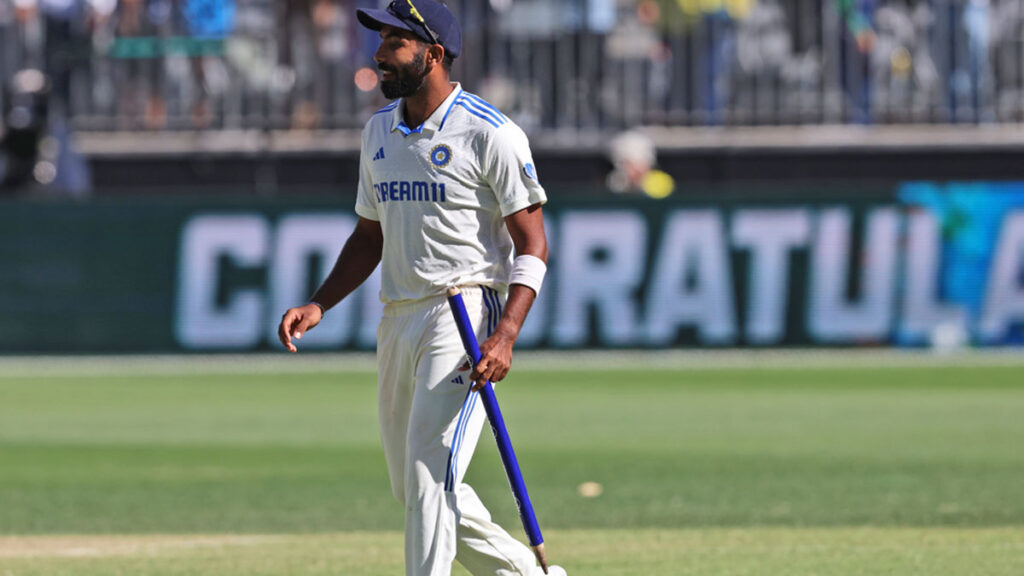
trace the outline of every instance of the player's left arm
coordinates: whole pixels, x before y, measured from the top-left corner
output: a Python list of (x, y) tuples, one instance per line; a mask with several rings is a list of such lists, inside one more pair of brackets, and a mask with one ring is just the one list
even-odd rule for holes
[[(473, 370), (471, 377), (475, 382), (474, 389), (480, 389), (488, 380), (494, 382), (501, 381), (510, 371), (513, 347), (536, 295), (533, 289), (522, 284), (513, 283), (509, 287), (509, 292), (504, 311), (494, 333), (481, 344), (481, 360)], [(548, 250), (541, 205), (537, 203), (506, 216), (505, 223), (513, 242), (517, 256), (528, 255), (535, 257), (546, 263), (548, 256)]]

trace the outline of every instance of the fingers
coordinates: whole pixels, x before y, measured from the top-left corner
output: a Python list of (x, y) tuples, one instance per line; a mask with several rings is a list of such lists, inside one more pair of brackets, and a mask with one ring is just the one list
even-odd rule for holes
[(308, 317), (303, 317), (294, 325), (292, 332), (292, 339), (301, 339), (304, 334), (313, 327), (313, 323), (311, 321)]
[(301, 313), (299, 309), (294, 308), (288, 310), (284, 315), (278, 329), (278, 336), (285, 348), (294, 353), (298, 350), (292, 341), (300, 339), (305, 332), (314, 325), (308, 317)]
[(488, 381), (497, 382), (502, 381), (509, 371), (509, 366), (495, 359), (488, 359), (484, 358), (475, 368), (471, 379), (483, 383)]
[(298, 352), (292, 341), (293, 328), (298, 319), (298, 312), (294, 309), (289, 309), (283, 316), (278, 328), (278, 336), (283, 346), (291, 352)]
[(474, 368), (470, 377), (475, 383), (472, 389), (479, 390), (488, 382), (498, 382), (504, 379), (510, 369), (510, 359), (506, 359), (490, 350), (489, 350), (482, 355), (481, 361)]
[(487, 363), (486, 359), (482, 359), (474, 368), (470, 376), (471, 379), (474, 383), (472, 387), (473, 391), (480, 391), (489, 381), (493, 381), (488, 375), (493, 369)]
[(279, 325), (278, 332), (279, 339), (286, 349), (293, 353), (298, 351), (292, 340), (301, 339), (303, 334), (317, 325), (323, 317), (318, 306), (311, 304), (305, 306), (290, 309), (285, 312)]

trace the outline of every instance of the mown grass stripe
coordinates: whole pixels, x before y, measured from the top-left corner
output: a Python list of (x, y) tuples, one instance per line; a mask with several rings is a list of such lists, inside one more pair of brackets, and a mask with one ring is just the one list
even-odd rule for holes
[[(581, 369), (623, 369), (704, 371), (709, 370), (780, 370), (825, 369), (848, 370), (945, 367), (1024, 367), (1024, 353), (1019, 349), (970, 350), (948, 355), (938, 355), (925, 350), (820, 350), (816, 349), (756, 350), (718, 350), (617, 351), (613, 350), (570, 351), (543, 351), (517, 350), (513, 370), (535, 370), (575, 372)], [(47, 377), (73, 378), (109, 375), (211, 374), (303, 374), (353, 372), (375, 372), (377, 368), (375, 354), (362, 352), (326, 353), (306, 351), (296, 355), (281, 353), (166, 355), (50, 356), (0, 356), (0, 379)]]

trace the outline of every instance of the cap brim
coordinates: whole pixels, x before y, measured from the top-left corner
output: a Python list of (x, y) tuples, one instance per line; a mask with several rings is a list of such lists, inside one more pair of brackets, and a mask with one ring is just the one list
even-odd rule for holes
[(373, 31), (379, 31), (385, 26), (390, 26), (416, 33), (410, 26), (386, 10), (382, 9), (357, 9), (357, 18), (361, 25)]

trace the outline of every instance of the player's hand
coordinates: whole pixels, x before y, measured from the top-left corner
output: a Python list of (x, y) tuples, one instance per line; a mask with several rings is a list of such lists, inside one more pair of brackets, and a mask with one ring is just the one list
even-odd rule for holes
[(297, 352), (297, 347), (293, 344), (292, 339), (300, 339), (304, 333), (318, 325), (322, 319), (321, 309), (316, 305), (311, 303), (302, 306), (288, 309), (283, 316), (278, 329), (278, 335), (281, 342), (290, 352)]
[(473, 390), (479, 391), (488, 381), (495, 382), (501, 381), (510, 371), (514, 339), (498, 331), (484, 341), (480, 346), (481, 354), (481, 360), (474, 368), (470, 376), (474, 383)]

